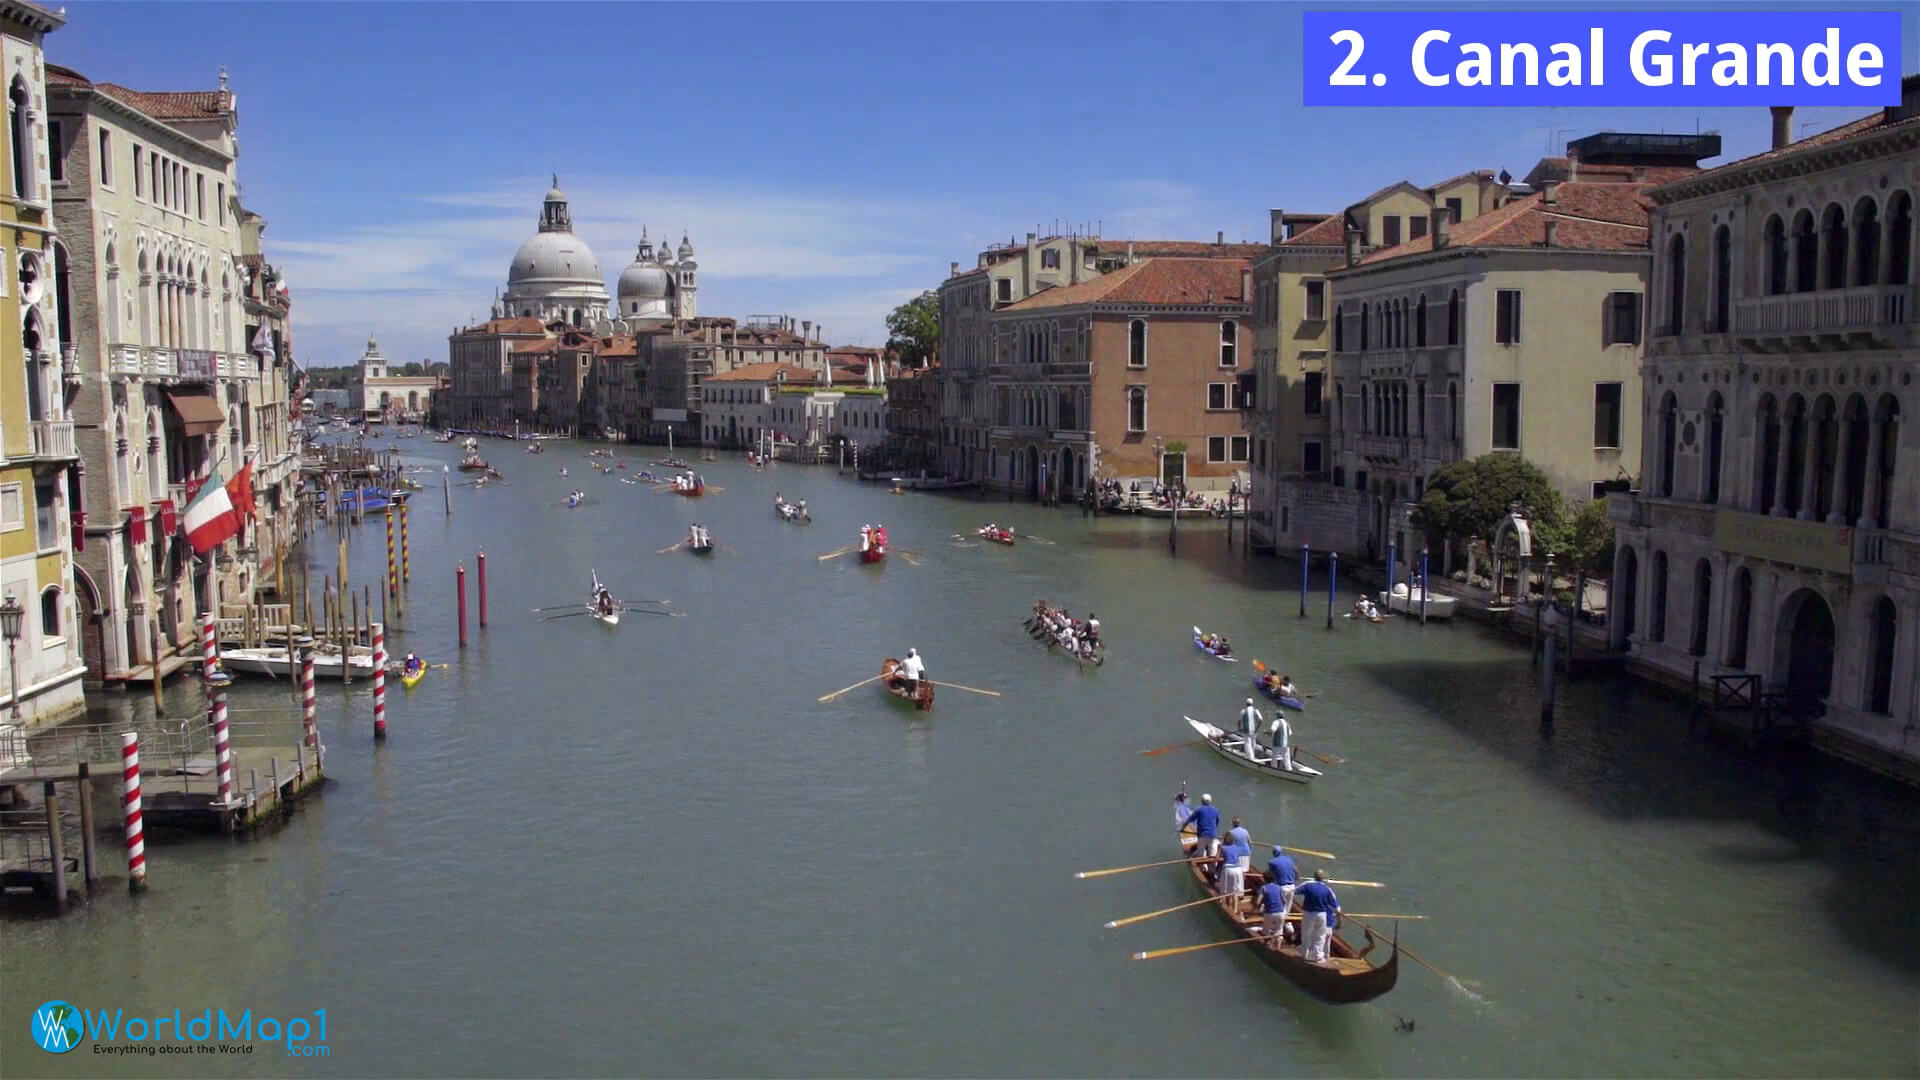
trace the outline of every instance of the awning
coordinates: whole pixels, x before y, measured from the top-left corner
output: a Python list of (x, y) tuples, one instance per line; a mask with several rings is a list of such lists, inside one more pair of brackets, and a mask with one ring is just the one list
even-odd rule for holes
[(167, 393), (167, 399), (182, 423), (186, 435), (209, 435), (217, 433), (225, 422), (224, 410), (212, 396), (203, 394), (181, 393)]

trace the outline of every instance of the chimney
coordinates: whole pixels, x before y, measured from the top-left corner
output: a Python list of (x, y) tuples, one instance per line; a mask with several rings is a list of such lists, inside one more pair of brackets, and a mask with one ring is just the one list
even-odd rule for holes
[(1545, 222), (1545, 246), (1549, 248), (1556, 247), (1558, 222), (1557, 220), (1550, 219)]
[(1430, 214), (1430, 224), (1431, 246), (1435, 251), (1448, 247), (1450, 239), (1451, 210), (1442, 205), (1433, 209)]
[(1770, 109), (1772, 120), (1771, 148), (1776, 150), (1784, 147), (1792, 142), (1792, 118), (1794, 110), (1793, 106), (1775, 106)]
[(803, 340), (811, 334), (812, 330), (812, 323), (810, 320), (802, 321), (802, 336)]
[(1241, 291), (1240, 298), (1243, 303), (1251, 303), (1253, 285), (1251, 268), (1243, 268), (1241, 274)]
[(1568, 181), (1578, 181), (1578, 169), (1580, 160), (1578, 148), (1569, 145), (1566, 154), (1568, 162)]
[(1221, 230), (1216, 232), (1216, 246), (1224, 245), (1224, 231)]
[(1358, 265), (1361, 259), (1362, 239), (1362, 232), (1356, 228), (1349, 228), (1346, 233), (1346, 265), (1350, 267)]
[(1132, 265), (1134, 261), (1134, 250), (1132, 240), (1127, 241), (1126, 256), (1126, 265)]
[(958, 273), (958, 262), (953, 260), (950, 264), (950, 276), (956, 276)]
[(1557, 205), (1557, 193), (1558, 181), (1543, 181), (1540, 188), (1542, 205), (1551, 206)]
[(1269, 210), (1270, 220), (1270, 244), (1278, 245), (1285, 239), (1284, 230), (1284, 213), (1282, 209), (1275, 208)]

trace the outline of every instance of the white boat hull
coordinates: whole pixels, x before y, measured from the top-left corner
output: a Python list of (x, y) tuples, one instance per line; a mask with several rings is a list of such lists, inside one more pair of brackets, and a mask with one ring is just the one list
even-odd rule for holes
[[(220, 655), (220, 664), (230, 672), (256, 674), (279, 678), (290, 678), (298, 658), (290, 659), (286, 648), (260, 648), (236, 648), (223, 650)], [(314, 662), (315, 677), (322, 679), (343, 679), (344, 671), (340, 653), (315, 653)], [(357, 679), (370, 679), (374, 670), (371, 652), (356, 648), (351, 660), (352, 675)]]
[[(1323, 774), (1319, 771), (1295, 761), (1290, 768), (1282, 765), (1270, 749), (1256, 745), (1254, 750), (1259, 760), (1251, 759), (1246, 755), (1246, 738), (1243, 734), (1227, 732), (1189, 717), (1184, 717), (1189, 724), (1208, 744), (1216, 753), (1237, 765), (1260, 774), (1307, 785)], [(1294, 757), (1298, 757), (1298, 748), (1293, 746)]]
[[(1421, 604), (1417, 596), (1394, 595), (1387, 592), (1382, 592), (1377, 595), (1380, 606), (1393, 613), (1419, 617)], [(1431, 620), (1444, 620), (1453, 617), (1457, 601), (1452, 597), (1429, 593), (1426, 602), (1426, 617)]]

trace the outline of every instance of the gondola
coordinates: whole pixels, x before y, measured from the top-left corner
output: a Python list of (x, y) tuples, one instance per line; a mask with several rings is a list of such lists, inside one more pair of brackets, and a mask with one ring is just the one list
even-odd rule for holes
[[(1339, 1005), (1365, 1003), (1388, 993), (1397, 983), (1398, 965), (1397, 925), (1386, 962), (1376, 967), (1366, 958), (1378, 945), (1371, 931), (1364, 929), (1366, 949), (1356, 949), (1336, 930), (1330, 935), (1326, 964), (1311, 963), (1302, 958), (1298, 944), (1284, 944), (1277, 950), (1259, 942), (1251, 942), (1241, 950), (1253, 954), (1303, 992), (1325, 1004)], [(1237, 917), (1222, 903), (1207, 904), (1238, 936), (1258, 938), (1262, 920), (1258, 914)], [(1188, 862), (1186, 871), (1204, 896), (1218, 896), (1218, 890), (1209, 879), (1208, 863)], [(1246, 876), (1250, 891), (1264, 882), (1264, 874), (1251, 870)], [(1182, 857), (1190, 857), (1193, 837), (1189, 832), (1180, 838)]]
[(711, 555), (714, 545), (710, 537), (706, 537), (700, 542), (689, 540), (685, 546), (694, 554), (700, 556)]
[(1260, 774), (1303, 784), (1309, 784), (1322, 775), (1320, 771), (1299, 763), (1297, 747), (1292, 748), (1294, 760), (1290, 766), (1284, 766), (1270, 748), (1253, 745), (1254, 758), (1247, 757), (1247, 737), (1241, 732), (1229, 732), (1189, 717), (1183, 717), (1197, 734), (1206, 739), (1211, 749), (1235, 764)]
[(1204, 642), (1204, 635), (1198, 626), (1192, 628), (1193, 634), (1192, 639), (1196, 648), (1210, 656), (1225, 662), (1239, 662), (1239, 658), (1231, 655), (1223, 655), (1209, 648)]
[(977, 537), (993, 542), (1009, 546), (1013, 546), (1016, 542), (1014, 532), (1008, 529), (989, 530), (984, 527), (975, 531)]
[(931, 682), (925, 679), (919, 680), (915, 691), (908, 691), (902, 684), (905, 678), (895, 675), (901, 665), (901, 661), (895, 658), (888, 658), (883, 661), (880, 684), (887, 694), (899, 701), (912, 703), (918, 711), (930, 711), (934, 698), (934, 688)]
[(1254, 684), (1261, 693), (1286, 708), (1296, 710), (1305, 710), (1307, 707), (1303, 701), (1296, 697), (1284, 695), (1277, 690), (1267, 685), (1265, 676), (1254, 676)]

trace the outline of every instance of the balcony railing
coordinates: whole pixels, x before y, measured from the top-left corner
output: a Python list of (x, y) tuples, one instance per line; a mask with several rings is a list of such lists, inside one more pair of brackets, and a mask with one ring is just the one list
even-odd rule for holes
[(78, 457), (75, 442), (75, 427), (73, 422), (68, 420), (53, 421), (33, 421), (29, 424), (33, 454), (36, 458), (56, 460), (71, 460)]
[(1738, 334), (1763, 336), (1778, 335), (1867, 332), (1906, 325), (1909, 319), (1908, 301), (1911, 285), (1883, 285), (1748, 298), (1735, 301), (1734, 326)]
[(1347, 444), (1355, 453), (1368, 458), (1395, 460), (1402, 460), (1408, 456), (1412, 440), (1408, 437), (1402, 437), (1378, 435), (1354, 435), (1347, 437)]

